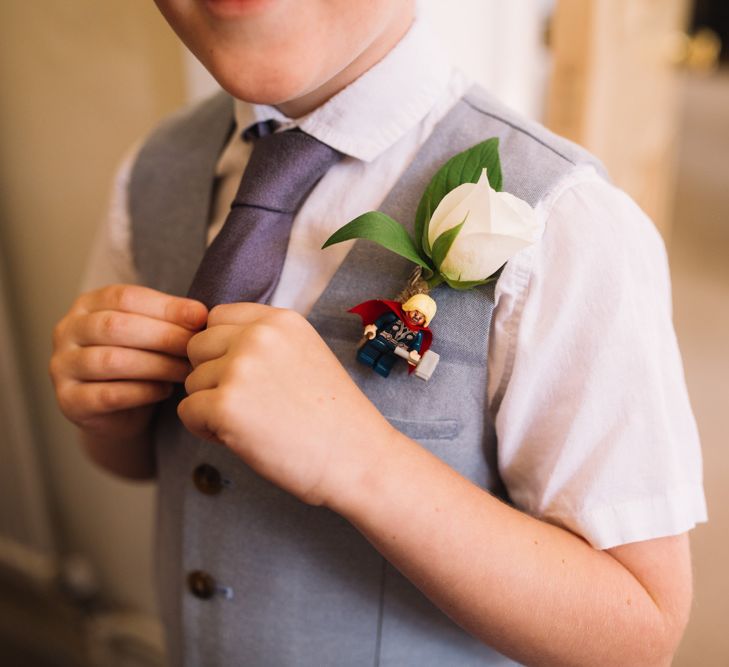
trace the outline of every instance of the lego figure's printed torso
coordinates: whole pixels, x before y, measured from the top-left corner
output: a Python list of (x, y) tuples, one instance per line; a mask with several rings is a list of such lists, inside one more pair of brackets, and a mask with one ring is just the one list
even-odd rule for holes
[(399, 318), (392, 312), (387, 312), (379, 317), (375, 322), (377, 333), (373, 339), (366, 342), (358, 352), (358, 361), (372, 367), (376, 372), (384, 377), (388, 376), (396, 360), (394, 349), (399, 346), (403, 348), (409, 352), (413, 350), (420, 352), (423, 336), (422, 331), (411, 330), (403, 320)]

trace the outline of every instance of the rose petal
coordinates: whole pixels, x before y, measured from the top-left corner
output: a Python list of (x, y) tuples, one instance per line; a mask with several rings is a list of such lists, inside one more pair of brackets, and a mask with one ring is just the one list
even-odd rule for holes
[(464, 218), (452, 223), (453, 218), (452, 212), (464, 201), (476, 186), (476, 184), (470, 183), (464, 183), (451, 190), (441, 201), (437, 207), (431, 218), (428, 229), (428, 239), (431, 247), (437, 238), (444, 232), (460, 223)]
[(513, 235), (534, 242), (539, 238), (541, 231), (535, 211), (528, 203), (509, 193), (503, 192), (496, 192), (492, 190), (490, 194), (491, 202), (491, 232), (498, 234)]
[(441, 272), (450, 279), (464, 281), (482, 280), (487, 278), (497, 271), (503, 264), (524, 248), (531, 245), (531, 241), (511, 236), (497, 234), (483, 233), (465, 235), (461, 234), (456, 238), (440, 268)]
[(450, 209), (448, 215), (431, 222), (428, 235), (431, 246), (442, 233), (458, 225), (467, 217), (467, 221), (461, 233), (486, 231), (490, 230), (491, 202), (489, 194), (490, 188), (484, 169), (477, 184), (462, 184), (449, 193), (444, 200), (455, 194), (461, 199), (454, 207), (450, 201), (447, 205)]

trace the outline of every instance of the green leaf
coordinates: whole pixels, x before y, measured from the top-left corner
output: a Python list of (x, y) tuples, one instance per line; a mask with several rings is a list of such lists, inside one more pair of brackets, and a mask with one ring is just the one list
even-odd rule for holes
[(431, 252), (427, 231), (430, 218), (440, 202), (447, 193), (464, 183), (476, 183), (480, 178), (483, 168), (487, 168), (489, 181), (492, 188), (497, 191), (501, 191), (503, 179), (499, 154), (499, 138), (493, 138), (476, 145), (458, 154), (450, 159), (436, 172), (425, 191), (417, 208), (415, 222), (415, 238), (418, 248), (422, 254), (431, 257)]
[(469, 281), (464, 281), (452, 280), (445, 276), (443, 276), (444, 281), (452, 288), (458, 290), (468, 290), (478, 286), (485, 285), (496, 281), (497, 276), (495, 275), (483, 280)]
[(361, 238), (373, 241), (393, 252), (426, 269), (433, 269), (427, 260), (421, 257), (413, 241), (405, 229), (397, 221), (382, 213), (375, 211), (371, 211), (356, 218), (336, 231), (324, 244), (321, 248), (325, 248), (337, 243), (357, 238)]
[(458, 290), (468, 290), (478, 286), (489, 284), (498, 280), (505, 265), (504, 264), (490, 276), (482, 280), (468, 281), (462, 281), (449, 278), (441, 273), (440, 275), (447, 284), (451, 287)]
[(431, 276), (427, 278), (427, 282), (430, 289), (433, 289), (443, 283), (445, 279), (442, 275), (438, 273)]
[(468, 213), (462, 222), (456, 226), (442, 233), (435, 241), (432, 248), (432, 256), (433, 263), (438, 270), (448, 252), (464, 225), (468, 216)]
[[(431, 258), (432, 252), (430, 246), (428, 235), (428, 226), (427, 224), (432, 216), (432, 212), (429, 201), (424, 201), (422, 197), (416, 212), (415, 230), (414, 231), (416, 243), (419, 241), (421, 253)], [(425, 222), (419, 232), (418, 228), (418, 220), (422, 218)]]

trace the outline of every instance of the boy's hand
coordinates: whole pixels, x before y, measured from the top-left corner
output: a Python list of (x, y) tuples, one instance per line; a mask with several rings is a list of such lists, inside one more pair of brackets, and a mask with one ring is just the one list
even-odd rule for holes
[(371, 469), (381, 446), (397, 433), (358, 388), (318, 334), (304, 318), (294, 312), (254, 303), (240, 303), (215, 307), (210, 313), (207, 330), (193, 337), (188, 347), (188, 354), (194, 369), (185, 382), (189, 396), (179, 404), (178, 413), (186, 427), (198, 436), (224, 444), (260, 474), (304, 501), (313, 504), (328, 504)]
[(207, 309), (199, 302), (167, 295), (145, 287), (129, 285), (115, 285), (81, 295), (54, 330), (54, 348), (50, 363), (50, 374), (54, 384), (59, 405), (65, 416), (88, 434), (113, 437), (117, 439), (134, 437), (142, 433), (148, 424), (155, 403), (169, 396), (174, 382), (183, 382), (190, 368), (186, 355), (186, 347), (190, 338), (206, 323)]

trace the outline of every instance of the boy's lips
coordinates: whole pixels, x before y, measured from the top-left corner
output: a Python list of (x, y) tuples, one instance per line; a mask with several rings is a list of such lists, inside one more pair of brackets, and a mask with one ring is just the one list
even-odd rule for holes
[(271, 4), (272, 0), (203, 0), (202, 4), (209, 13), (218, 18), (233, 18), (248, 15), (264, 9), (266, 5)]

